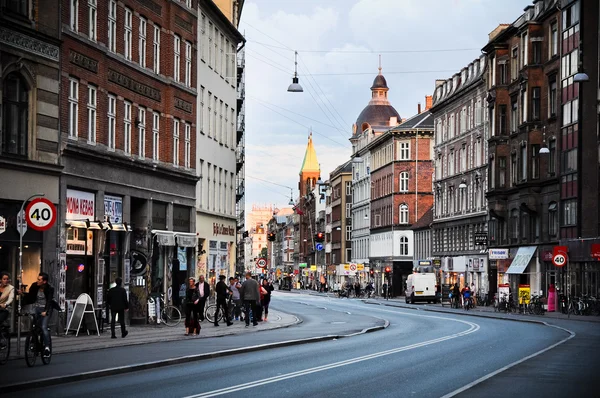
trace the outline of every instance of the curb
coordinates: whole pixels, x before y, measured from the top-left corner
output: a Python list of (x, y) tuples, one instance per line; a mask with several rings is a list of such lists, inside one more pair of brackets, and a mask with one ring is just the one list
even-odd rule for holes
[[(358, 332), (345, 335), (328, 335), (302, 339), (291, 340), (248, 347), (231, 349), (209, 353), (193, 355), (154, 361), (143, 363), (111, 368), (77, 374), (58, 377), (52, 377), (35, 380), (35, 384), (31, 381), (6, 385), (0, 387), (3, 393), (8, 393), (22, 391), (32, 389), (42, 385), (46, 387), (74, 382), (87, 380), (157, 368), (222, 357), (265, 350), (267, 349), (287, 347), (310, 343), (314, 343), (331, 340), (335, 340), (373, 332), (383, 330), (388, 327), (390, 323), (386, 320), (383, 325), (366, 328)], [(298, 324), (302, 322), (297, 316)], [(293, 325), (284, 326), (288, 327)]]

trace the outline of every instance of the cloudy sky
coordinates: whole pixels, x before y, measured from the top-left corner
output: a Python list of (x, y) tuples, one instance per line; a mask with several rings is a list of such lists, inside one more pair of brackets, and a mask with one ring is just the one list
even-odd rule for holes
[[(481, 54), (480, 50), (487, 42), (488, 34), (500, 23), (512, 23), (532, 0), (247, 0), (243, 10), (240, 29), (246, 35), (246, 209), (253, 204), (273, 204), (279, 207), (286, 206), (291, 192), (285, 186), (293, 188), (294, 199), (298, 196), (298, 178), (309, 133), (311, 129), (324, 181), (334, 168), (349, 159), (351, 152), (350, 138), (353, 123), (370, 98), (370, 87), (377, 73), (378, 55), (382, 56), (383, 73), (388, 83), (390, 101), (404, 119), (417, 113), (417, 104), (433, 92), (435, 80), (448, 78)], [(287, 93), (294, 67), (294, 50), (298, 51), (298, 70), (304, 93)]]

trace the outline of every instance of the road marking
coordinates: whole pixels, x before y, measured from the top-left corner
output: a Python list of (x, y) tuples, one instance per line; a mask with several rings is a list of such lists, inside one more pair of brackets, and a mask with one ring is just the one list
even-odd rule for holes
[(463, 323), (471, 327), (465, 331), (445, 336), (439, 338), (379, 352), (329, 364), (280, 375), (264, 379), (241, 384), (186, 397), (187, 398), (200, 398), (217, 396), (253, 388), (315, 373), (349, 365), (390, 355), (446, 341), (467, 335), (476, 332), (480, 329), (480, 325), (471, 322), (436, 316), (407, 313), (403, 315), (409, 315), (441, 319)]
[(568, 337), (539, 351), (514, 362), (494, 371), (489, 373), (474, 381), (466, 385), (443, 396), (442, 398), (448, 398), (453, 397), (495, 376), (509, 369), (526, 361), (542, 354), (568, 341), (576, 336), (575, 332), (561, 327), (549, 324), (547, 322), (543, 322), (546, 326), (553, 327), (560, 329), (569, 333)]

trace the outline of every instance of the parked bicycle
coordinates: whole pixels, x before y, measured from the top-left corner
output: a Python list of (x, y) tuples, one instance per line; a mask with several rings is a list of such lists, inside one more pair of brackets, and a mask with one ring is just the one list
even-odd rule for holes
[(0, 365), (4, 365), (7, 361), (9, 357), (10, 353), (10, 328), (9, 324), (5, 320), (0, 326)]
[[(211, 323), (215, 323), (215, 317), (217, 323), (223, 320), (224, 316), (223, 309), (219, 310), (218, 314), (216, 314), (217, 305), (215, 301), (215, 303), (208, 305), (205, 310), (205, 318)], [(229, 318), (229, 322), (233, 321), (235, 314), (234, 315), (235, 305), (230, 298), (227, 302), (227, 306)]]
[(181, 322), (182, 315), (180, 310), (176, 306), (172, 305), (166, 303), (164, 299), (164, 292), (159, 295), (154, 295), (153, 300), (159, 300), (160, 312), (160, 321), (167, 326), (171, 327), (176, 326)]
[(25, 346), (25, 360), (28, 367), (32, 367), (35, 365), (38, 355), (41, 356), (42, 362), (46, 365), (51, 362), (52, 354), (52, 347), (51, 334), (48, 332), (48, 343), (49, 351), (48, 353), (44, 353), (45, 348), (43, 338), (43, 331), (40, 325), (41, 321), (34, 319), (36, 318), (34, 314), (24, 313), (23, 316), (31, 316), (31, 328), (29, 334), (26, 339)]

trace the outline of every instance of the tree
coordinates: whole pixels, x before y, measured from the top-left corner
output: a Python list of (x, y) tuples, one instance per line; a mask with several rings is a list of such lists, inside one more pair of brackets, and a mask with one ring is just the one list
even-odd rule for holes
[(261, 250), (260, 255), (261, 258), (266, 258), (267, 256), (267, 247), (263, 247)]

